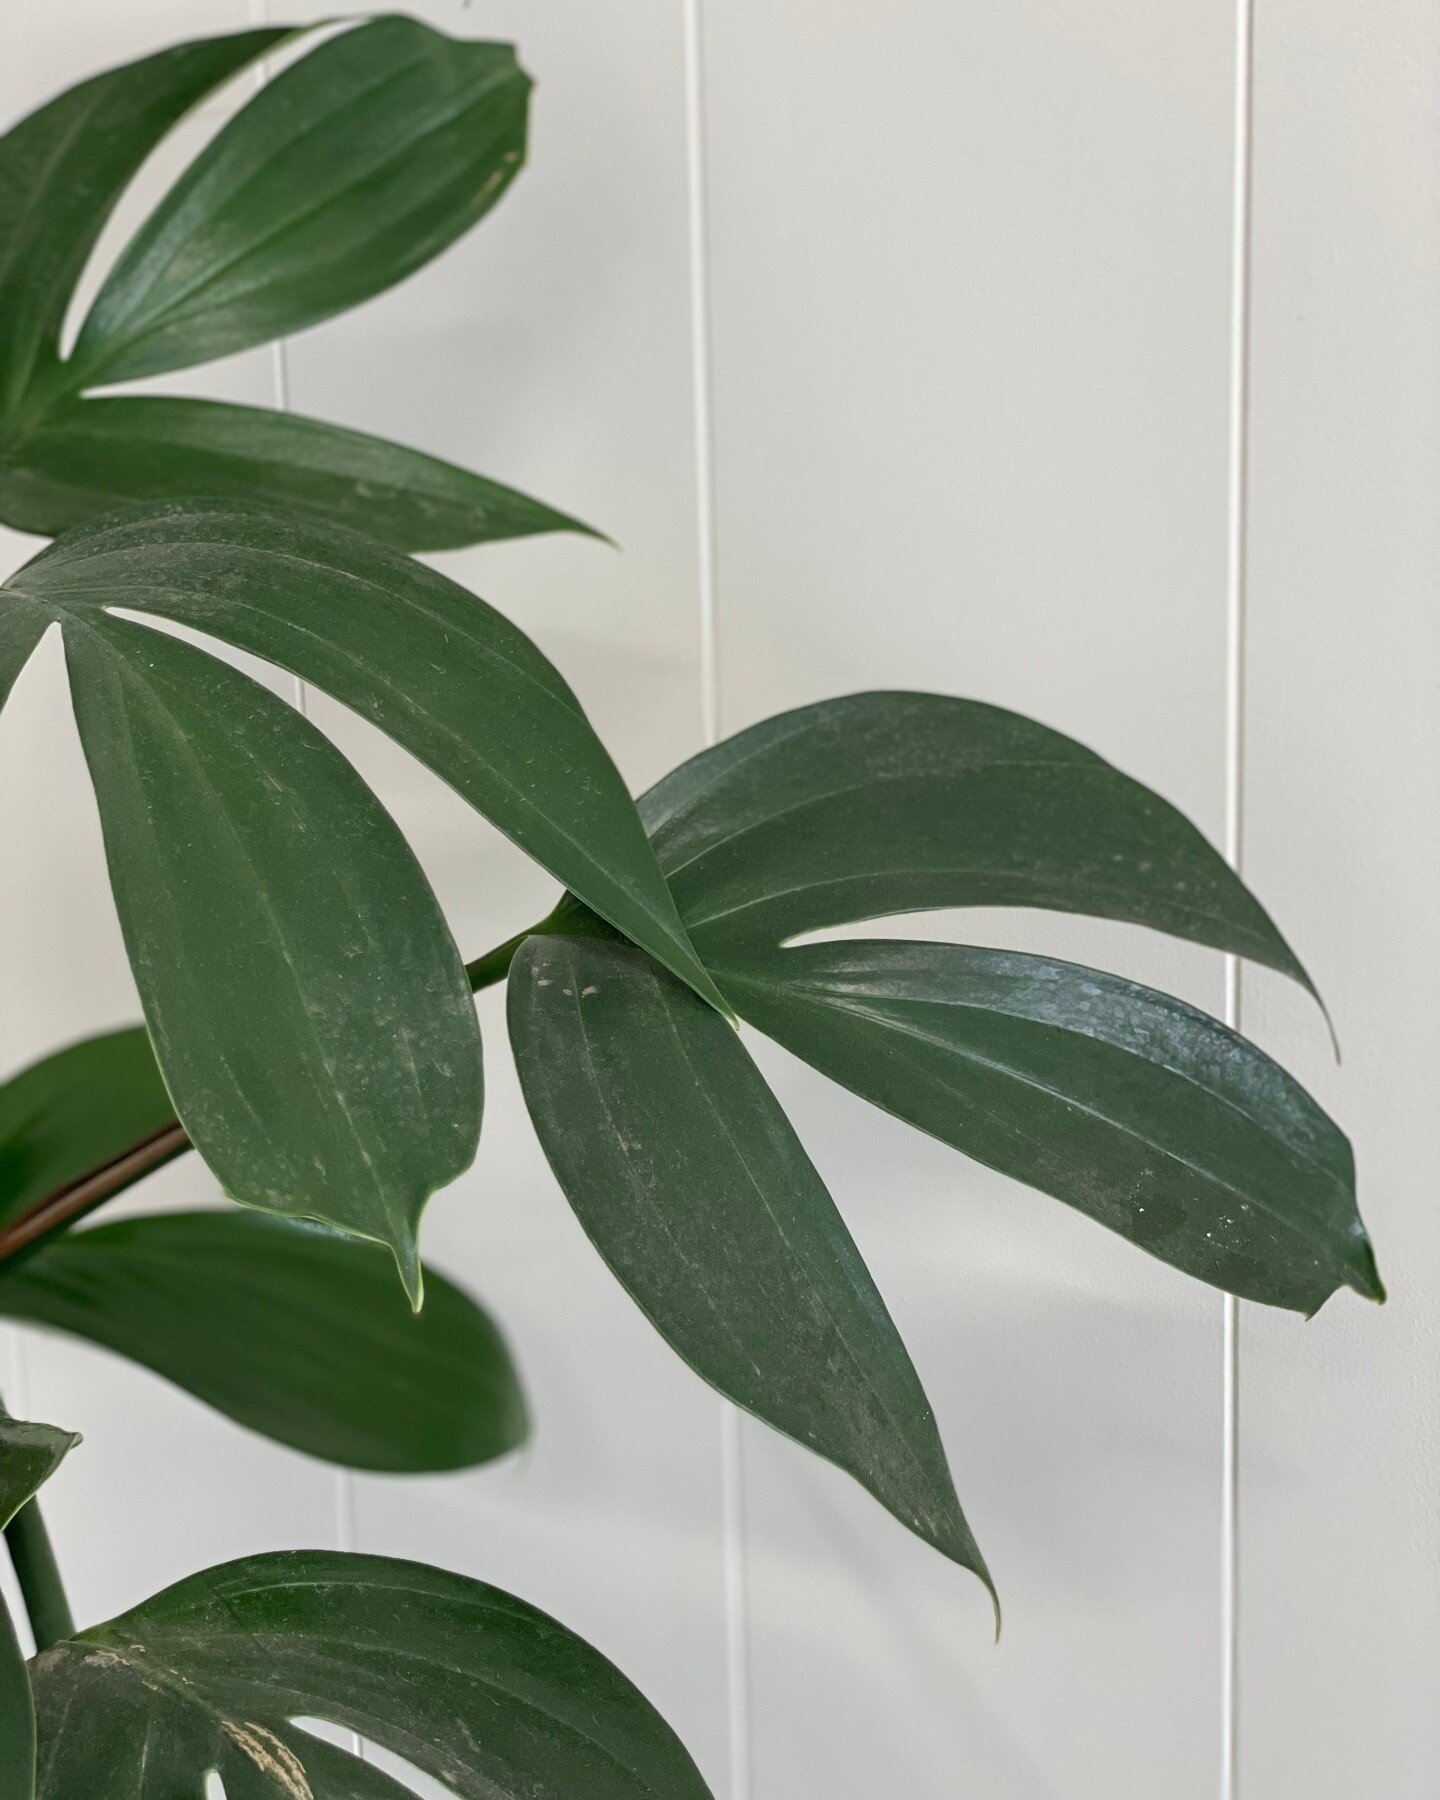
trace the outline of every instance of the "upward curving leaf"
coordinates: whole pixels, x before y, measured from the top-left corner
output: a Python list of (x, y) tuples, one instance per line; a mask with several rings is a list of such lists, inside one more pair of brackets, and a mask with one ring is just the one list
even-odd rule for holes
[(178, 180), (115, 264), (81, 327), (67, 375), (72, 389), (107, 384), (210, 360), (312, 325), (395, 284), (453, 242), (495, 204), (522, 166), (530, 83), (508, 45), (452, 39), (410, 18), (380, 17), (331, 39), (282, 72), (229, 123)]
[(964, 906), (1026, 906), (1128, 921), (1249, 958), (1312, 984), (1267, 914), (1219, 854), (1174, 807), (1073, 740), (1020, 715), (982, 703), (922, 693), (873, 692), (811, 705), (764, 721), (681, 765), (646, 794), (639, 807), (693, 940), (708, 961), (724, 962), (815, 929), (905, 912)]
[(481, 1093), (478, 1028), (462, 961), (421, 871), (399, 831), (337, 751), (297, 712), (230, 667), (178, 640), (97, 612), (67, 621), (66, 645), (76, 716), (99, 805), (112, 886), (155, 1052), (180, 1120), (229, 1194), (263, 1210), (324, 1221), (391, 1247), (416, 1305), (420, 1280), (415, 1234), (425, 1199), (469, 1165), (479, 1136)]
[(230, 1800), (404, 1800), (411, 1790), (295, 1723), (316, 1717), (383, 1745), (463, 1800), (709, 1800), (709, 1790), (675, 1734), (619, 1669), (555, 1620), (507, 1593), (458, 1575), (390, 1559), (312, 1551), (254, 1556), (194, 1575), (113, 1621), (55, 1645), (32, 1663), (40, 1741), (38, 1800), (97, 1800), (100, 1795), (152, 1800), (202, 1800), (207, 1772), (218, 1771)]
[(33, 382), (52, 372), (59, 360), (59, 336), (76, 282), (122, 192), (144, 160), (179, 118), (209, 93), (289, 34), (283, 29), (261, 29), (178, 45), (82, 82), (24, 119), (0, 140), (0, 415), (13, 412)]
[[(423, 761), (600, 914), (722, 1009), (725, 1004), (691, 946), (628, 791), (563, 678), (523, 633), (479, 599), (435, 571), (341, 527), (214, 505), (198, 504), (123, 515), (75, 529), (25, 566), (0, 591), (0, 635), (13, 608), (93, 633), (113, 607), (149, 612), (205, 631), (288, 669), (355, 709)], [(136, 653), (145, 641), (102, 628), (103, 637)]]
[(81, 396), (97, 385), (208, 359), (312, 324), (400, 280), (484, 216), (523, 164), (529, 85), (509, 46), (452, 39), (408, 18), (385, 16), (323, 42), (252, 98), (181, 177), (112, 268), (68, 358), (60, 358), (60, 332), (82, 271), (116, 202), (146, 157), (191, 106), (292, 34), (276, 28), (189, 43), (102, 74), (61, 95), (0, 138), (0, 519), (22, 530), (52, 535), (128, 502), (226, 495), (358, 526), (408, 552), (589, 527), (511, 489), (404, 446), (290, 414), (171, 396)]

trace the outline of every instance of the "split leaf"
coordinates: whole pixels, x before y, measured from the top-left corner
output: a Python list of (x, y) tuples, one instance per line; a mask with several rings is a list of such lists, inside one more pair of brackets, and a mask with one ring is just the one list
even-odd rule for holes
[(141, 1800), (203, 1795), (206, 1772), (217, 1771), (231, 1800), (400, 1800), (409, 1790), (295, 1723), (320, 1719), (384, 1746), (464, 1800), (707, 1800), (708, 1790), (679, 1740), (634, 1686), (606, 1659), (553, 1619), (507, 1593), (459, 1575), (378, 1557), (307, 1551), (255, 1556), (196, 1574), (109, 1623), (53, 1646), (31, 1664), (40, 1736), (38, 1800), (91, 1800), (99, 1793), (134, 1793)]

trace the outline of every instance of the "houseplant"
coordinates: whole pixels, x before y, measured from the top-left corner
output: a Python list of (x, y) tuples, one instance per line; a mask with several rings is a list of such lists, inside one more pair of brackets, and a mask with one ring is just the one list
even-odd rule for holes
[[(524, 152), (524, 81), (510, 53), (388, 18), (327, 38), (276, 78), (199, 157), (117, 260), (66, 354), (60, 330), (78, 273), (133, 169), (183, 109), (284, 40), (263, 32), (182, 47), (63, 95), (0, 142), (0, 518), (56, 539), (0, 589), (0, 694), (58, 624), (146, 1026), (70, 1048), (21, 1073), (0, 1095), (0, 1312), (81, 1333), (147, 1362), (254, 1427), (344, 1464), (419, 1470), (479, 1460), (516, 1442), (524, 1416), (501, 1340), (464, 1295), (421, 1271), (416, 1237), (423, 1201), (474, 1156), (482, 1102), (472, 989), (506, 980), (511, 1040), (534, 1123), (569, 1200), (610, 1267), (681, 1356), (728, 1397), (850, 1471), (905, 1525), (989, 1583), (916, 1373), (830, 1197), (732, 1026), (738, 1014), (856, 1092), (980, 1159), (1076, 1205), (1187, 1272), (1245, 1297), (1311, 1312), (1339, 1284), (1380, 1297), (1344, 1138), (1288, 1076), (1241, 1038), (1172, 998), (1049, 958), (893, 940), (787, 947), (815, 929), (928, 908), (1009, 903), (1121, 918), (1307, 977), (1271, 921), (1222, 860), (1171, 807), (1069, 739), (1000, 709), (928, 694), (858, 694), (769, 720), (689, 761), (634, 805), (561, 675), (512, 624), (406, 553), (576, 522), (416, 453), (276, 414), (92, 389), (192, 363), (312, 324), (416, 269), (499, 197)], [(73, 1634), (31, 1496), (72, 1442), (52, 1426), (0, 1423), (0, 1489), (40, 1656), (5, 1663), (6, 1741), (24, 1742), (32, 1688), (40, 1714), (39, 1794), (66, 1800), (144, 1770), (142, 1793), (198, 1792), (213, 1768), (231, 1794), (399, 1794), (386, 1776), (294, 1726), (317, 1715), (386, 1744), (460, 1793), (701, 1794), (704, 1784), (661, 1720), (603, 1659), (517, 1600), (439, 1570), (325, 1553), (262, 1557), (200, 1573), (110, 1624)], [(381, 808), (319, 731), (269, 692), (154, 621), (198, 629), (319, 686), (388, 732), (547, 867), (565, 891), (532, 930), (464, 964), (412, 856)], [(194, 1143), (240, 1208), (73, 1229), (91, 1210)], [(308, 1310), (323, 1307), (333, 1353), (323, 1382), (301, 1353)], [(376, 1408), (377, 1373), (398, 1397)]]

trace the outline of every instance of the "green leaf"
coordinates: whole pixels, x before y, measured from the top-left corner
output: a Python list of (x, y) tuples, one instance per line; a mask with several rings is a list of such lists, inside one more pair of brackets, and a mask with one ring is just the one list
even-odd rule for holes
[(676, 1736), (632, 1684), (606, 1659), (547, 1615), (504, 1592), (455, 1574), (376, 1557), (307, 1551), (254, 1556), (194, 1575), (123, 1616), (54, 1647), (31, 1664), (40, 1732), (39, 1800), (90, 1800), (124, 1791), (140, 1800), (200, 1799), (207, 1770), (217, 1770), (230, 1800), (403, 1800), (409, 1790), (293, 1724), (296, 1718), (319, 1718), (385, 1746), (463, 1800), (707, 1800), (708, 1790)]
[(54, 1473), (64, 1458), (81, 1440), (79, 1435), (49, 1425), (16, 1420), (0, 1404), (0, 1528), (6, 1526)]
[(695, 1371), (738, 1405), (849, 1472), (907, 1527), (992, 1585), (957, 1499), (931, 1409), (887, 1310), (827, 1191), (766, 1084), (729, 1025), (633, 947), (611, 940), (546, 936), (529, 939), (515, 959), (509, 982), (509, 1028), (526, 1102), (550, 1164), (598, 1252), (660, 1333)]
[(690, 945), (626, 786), (559, 673), (514, 625), (454, 582), (386, 547), (341, 528), (216, 505), (194, 505), (107, 520), (73, 530), (11, 577), (5, 590), (67, 621), (95, 623), (108, 607), (130, 607), (194, 626), (292, 671), (361, 713), (424, 762), (604, 918), (671, 968), (718, 1008), (726, 1005)]
[(725, 961), (816, 929), (898, 913), (959, 906), (1027, 906), (1129, 921), (1249, 958), (1311, 984), (1271, 920), (1227, 864), (1175, 808), (1077, 743), (1031, 720), (989, 705), (923, 693), (875, 692), (828, 701), (776, 716), (695, 757), (663, 779), (641, 802), (641, 812), (697, 949), (710, 962)]
[(52, 535), (130, 502), (164, 502), (185, 494), (234, 499), (318, 516), (365, 532), (401, 550), (419, 552), (562, 530), (595, 534), (579, 522), (511, 489), (429, 456), (370, 436), (286, 413), (186, 398), (122, 396), (71, 401), (43, 416), (22, 436), (0, 441), (0, 516), (19, 529)]
[(411, 19), (387, 16), (330, 39), (279, 74), (220, 132), (172, 187), (120, 257), (80, 329), (68, 378), (73, 388), (107, 384), (210, 360), (302, 329), (388, 289), (448, 246), (495, 205), (523, 164), (530, 83), (508, 45), (451, 39)]
[(1385, 1296), (1356, 1206), (1353, 1158), (1345, 1136), (1295, 1081), (1245, 1039), (1180, 1001), (1105, 973), (1035, 956), (942, 944), (877, 941), (807, 945), (723, 973), (721, 979), (743, 1016), (837, 1082), (980, 1161), (1074, 1206), (1186, 1273), (1245, 1298), (1311, 1313), (1342, 1283), (1377, 1301)]
[(57, 362), (60, 331), (75, 284), (124, 188), (159, 141), (186, 111), (244, 66), (289, 35), (283, 30), (257, 30), (179, 45), (84, 81), (25, 118), (0, 140), (0, 412), (13, 413), (33, 379), (49, 372)]
[(390, 1245), (415, 1303), (421, 1279), (414, 1237), (424, 1202), (470, 1164), (478, 1138), (482, 1094), (478, 1027), (462, 960), (406, 840), (340, 754), (301, 715), (245, 676), (187, 644), (97, 611), (67, 621), (66, 646), (77, 721), (97, 796), (112, 886), (155, 1051), (182, 1124), (230, 1196), (264, 1210), (317, 1219)]
[(0, 1596), (0, 1745), (5, 1753), (0, 1758), (0, 1800), (33, 1800), (35, 1792), (36, 1737), (33, 1701), (24, 1656), (7, 1606)]
[(79, 1042), (32, 1064), (0, 1087), (0, 1224), (12, 1220), (40, 1200), (107, 1163), (173, 1122), (174, 1108), (161, 1077), (144, 1027), (131, 1027)]
[(513, 1365), (497, 1328), (464, 1292), (427, 1269), (424, 1310), (415, 1316), (395, 1289), (391, 1260), (383, 1250), (311, 1227), (239, 1212), (201, 1212), (130, 1219), (55, 1238), (23, 1263), (0, 1271), (0, 1315), (67, 1331), (133, 1359), (191, 1392), (244, 1426), (317, 1457), (355, 1468), (400, 1472), (449, 1470), (481, 1464), (515, 1448), (526, 1436), (526, 1412)]

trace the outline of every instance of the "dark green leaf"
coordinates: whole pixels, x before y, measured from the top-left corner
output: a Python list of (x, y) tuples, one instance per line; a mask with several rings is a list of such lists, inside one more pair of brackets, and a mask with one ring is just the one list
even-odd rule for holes
[(520, 631), (479, 599), (431, 569), (342, 528), (222, 506), (185, 506), (78, 527), (30, 562), (5, 585), (50, 616), (94, 622), (111, 606), (147, 611), (205, 630), (294, 672), (364, 715), (422, 760), (598, 912), (720, 1007), (725, 1005), (690, 945), (626, 787), (561, 676)]
[(1312, 1313), (1340, 1284), (1383, 1299), (1371, 1247), (1356, 1209), (1353, 1161), (1348, 1141), (1296, 1082), (1244, 1038), (1180, 1001), (1095, 970), (1034, 956), (941, 944), (877, 941), (821, 944), (787, 950), (721, 976), (743, 1016), (836, 1081), (978, 1160), (1075, 1206), (1181, 1270), (1248, 1299)]
[(433, 1271), (426, 1270), (424, 1310), (415, 1316), (395, 1288), (392, 1263), (384, 1250), (310, 1227), (245, 1213), (207, 1212), (130, 1219), (54, 1239), (26, 1261), (0, 1272), (0, 1315), (58, 1328), (123, 1354), (173, 1381), (247, 1427), (320, 1458), (359, 1468), (411, 1473), (467, 1467), (498, 1457), (524, 1440), (527, 1417), (513, 1366), (497, 1328), (468, 1296)]
[(76, 1043), (27, 1067), (0, 1088), (0, 1224), (9, 1221), (41, 1199), (109, 1161), (171, 1123), (175, 1111), (161, 1077), (144, 1027), (132, 1027)]
[(0, 602), (0, 708), (7, 701), (14, 684), (43, 636), (50, 622), (47, 616), (33, 609), (6, 606)]
[(35, 1789), (35, 1718), (27, 1668), (8, 1608), (0, 1596), (0, 1752), (0, 1800), (33, 1800)]
[(409, 1792), (294, 1725), (295, 1718), (319, 1718), (380, 1743), (464, 1800), (700, 1800), (709, 1792), (682, 1745), (640, 1693), (607, 1660), (538, 1609), (482, 1583), (411, 1563), (325, 1552), (290, 1552), (252, 1557), (192, 1576), (116, 1620), (56, 1646), (32, 1663), (40, 1736), (39, 1800), (92, 1800), (122, 1792), (139, 1800), (201, 1800), (206, 1771), (217, 1770), (231, 1800), (386, 1800)]
[(529, 84), (509, 45), (453, 40), (411, 19), (387, 16), (332, 38), (280, 73), (227, 125), (179, 179), (118, 260), (81, 328), (67, 379), (75, 389), (120, 381), (213, 359), (299, 330), (380, 293), (438, 254), (489, 211), (517, 174), (524, 158)]
[(7, 1526), (20, 1509), (54, 1473), (66, 1455), (81, 1441), (79, 1435), (49, 1425), (16, 1420), (0, 1404), (0, 1528)]
[(60, 331), (75, 284), (118, 198), (143, 161), (174, 123), (204, 96), (288, 34), (282, 30), (258, 30), (176, 46), (87, 80), (31, 114), (0, 139), (0, 412), (13, 413), (33, 378), (47, 374), (56, 363)]
[(991, 1584), (961, 1510), (929, 1404), (892, 1321), (829, 1195), (773, 1096), (729, 1024), (631, 946), (595, 938), (536, 937), (517, 954), (509, 982), (509, 1026), (525, 1097), (544, 1150), (576, 1214), (608, 1265), (670, 1345), (722, 1394), (852, 1474), (908, 1528)]
[(0, 441), (0, 516), (17, 528), (52, 535), (132, 501), (164, 502), (186, 494), (238, 499), (319, 516), (363, 531), (399, 549), (418, 552), (562, 530), (589, 531), (588, 527), (512, 490), (432, 457), (371, 436), (285, 413), (185, 398), (123, 395), (71, 402), (41, 417), (23, 437)]
[(95, 611), (67, 621), (67, 654), (76, 715), (99, 805), (112, 886), (156, 1055), (181, 1121), (229, 1195), (268, 1211), (317, 1219), (391, 1246), (413, 1300), (419, 1297), (418, 1220), (428, 1195), (468, 1167), (479, 1136), (481, 1087), (478, 1027), (462, 960), (406, 841), (341, 755), (296, 711), (226, 664), (168, 636)]
[(693, 940), (707, 960), (718, 962), (817, 929), (884, 915), (955, 906), (1027, 906), (1126, 920), (1250, 958), (1311, 984), (1270, 919), (1227, 864), (1175, 808), (1074, 741), (1019, 715), (980, 703), (921, 693), (875, 692), (829, 701), (776, 716), (695, 757), (662, 780), (641, 802), (641, 811)]

